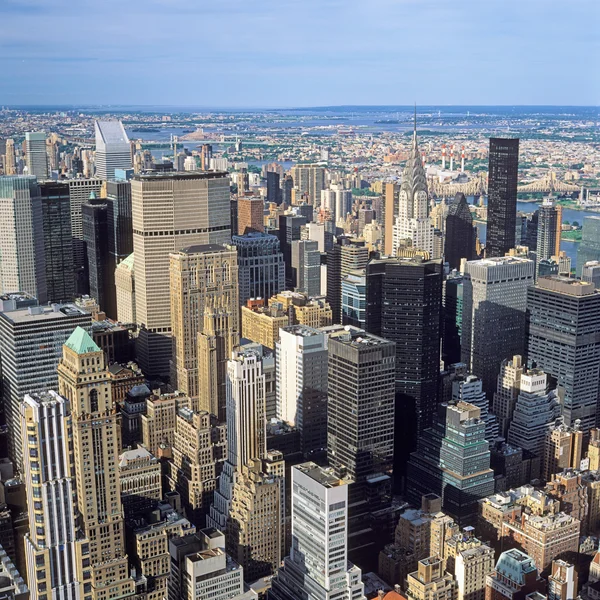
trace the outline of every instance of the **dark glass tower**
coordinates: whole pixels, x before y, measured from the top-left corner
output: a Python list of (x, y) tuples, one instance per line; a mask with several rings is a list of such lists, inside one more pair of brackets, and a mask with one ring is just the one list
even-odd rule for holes
[(371, 261), (367, 267), (367, 331), (396, 343), (396, 422), (395, 471), (403, 474), (410, 451), (414, 450), (418, 433), (430, 426), (436, 413), (438, 382), (440, 367), (440, 340), (442, 289), (442, 260), (425, 260), (418, 258), (393, 258)]
[(446, 221), (445, 252), (445, 259), (449, 264), (451, 270), (454, 269), (459, 270), (461, 259), (473, 260), (475, 257), (475, 238), (476, 234), (473, 225), (473, 218), (464, 194), (457, 193), (453, 202), (450, 204)]
[(582, 240), (579, 245), (577, 253), (577, 276), (581, 277), (584, 264), (589, 261), (593, 261), (600, 260), (600, 216), (592, 216), (583, 218), (582, 236)]
[(282, 194), (280, 186), (280, 177), (279, 173), (272, 171), (267, 171), (267, 203), (274, 203), (280, 205), (282, 201)]
[(285, 281), (286, 289), (292, 289), (294, 281), (292, 262), (292, 242), (301, 239), (301, 227), (307, 223), (307, 219), (303, 216), (289, 215), (281, 215), (279, 218), (279, 237), (281, 250), (283, 254), (285, 265)]
[(487, 232), (486, 237), (486, 257), (502, 257), (515, 245), (516, 213), (518, 175), (519, 139), (490, 138), (489, 151), (488, 202)]
[(116, 293), (114, 281), (114, 271), (110, 271), (110, 263), (108, 237), (108, 205), (103, 201), (91, 199), (87, 204), (82, 205), (82, 215), (83, 237), (86, 248), (90, 294), (98, 303), (102, 311), (106, 312), (108, 316), (116, 315)]
[(129, 181), (120, 181), (112, 180), (107, 182), (107, 197), (106, 201), (108, 208), (107, 210), (108, 222), (109, 251), (114, 260), (115, 266), (130, 255), (133, 251), (132, 205), (131, 202), (131, 185)]
[(443, 307), (442, 358), (446, 367), (461, 361), (461, 348), (463, 305), (463, 274), (453, 273), (444, 281)]
[(331, 250), (327, 252), (327, 300), (332, 309), (332, 313), (333, 323), (337, 324), (342, 322), (342, 281), (349, 272), (358, 269), (362, 269), (366, 267), (369, 256), (369, 252), (363, 240), (358, 240), (345, 236), (338, 236)]
[(73, 270), (73, 245), (71, 223), (69, 186), (64, 183), (47, 181), (40, 183), (40, 190), (42, 205), (44, 241), (44, 250), (46, 261), (46, 272), (47, 296), (48, 302), (72, 301), (75, 294), (75, 284)]
[(529, 288), (527, 296), (527, 346), (526, 351), (528, 363), (541, 369), (552, 377), (564, 391), (564, 399), (562, 403), (562, 413), (567, 424), (573, 425), (576, 419), (581, 419), (581, 428), (585, 431), (597, 426), (599, 395), (600, 367), (600, 293), (593, 284), (566, 277), (555, 276), (551, 277), (540, 277), (536, 285)]

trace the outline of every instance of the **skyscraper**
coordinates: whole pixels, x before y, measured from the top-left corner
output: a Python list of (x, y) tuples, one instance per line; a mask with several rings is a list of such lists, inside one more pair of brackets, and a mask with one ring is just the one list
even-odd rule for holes
[(320, 192), (325, 188), (325, 168), (314, 165), (296, 165), (290, 170), (295, 188), (302, 194), (308, 194), (310, 205), (317, 206), (321, 196)]
[(276, 236), (264, 233), (251, 233), (243, 236), (232, 236), (232, 244), (237, 250), (239, 289), (239, 303), (244, 306), (249, 298), (260, 298), (267, 299), (285, 289), (285, 266), (279, 240)]
[(485, 438), (486, 425), (481, 418), (480, 409), (471, 404), (460, 401), (456, 404), (440, 405), (437, 419), (433, 426), (422, 433), (416, 451), (411, 454), (407, 472), (407, 494), (410, 501), (417, 505), (423, 495), (431, 493), (443, 497), (443, 510), (462, 524), (466, 522), (470, 523), (478, 509), (478, 500), (492, 494), (494, 490), (494, 473), (490, 468), (490, 452), (488, 442)]
[(311, 240), (297, 240), (292, 243), (292, 251), (291, 258), (294, 277), (294, 289), (305, 294), (310, 297), (320, 296), (321, 290), (321, 254), (318, 248), (318, 242)]
[(547, 260), (554, 256), (558, 256), (560, 251), (561, 230), (562, 220), (562, 207), (554, 204), (551, 198), (545, 198), (543, 203), (539, 209), (537, 236), (536, 258), (538, 265), (541, 260)]
[(461, 358), (462, 323), (463, 317), (463, 274), (452, 271), (443, 283), (443, 317), (442, 340), (442, 358), (446, 368), (450, 365), (460, 362)]
[(599, 393), (598, 382), (600, 375), (600, 292), (596, 290), (593, 284), (565, 277), (556, 276), (552, 277), (540, 277), (536, 285), (527, 291), (527, 361), (551, 376), (564, 391), (562, 411), (566, 424), (573, 426), (576, 419), (580, 419), (582, 431), (586, 432), (597, 425), (597, 417)]
[(15, 146), (13, 139), (10, 138), (6, 140), (6, 150), (4, 162), (4, 175), (16, 175), (17, 173), (16, 161)]
[(26, 296), (12, 295), (8, 298), (3, 298), (0, 313), (0, 355), (2, 359), (3, 401), (4, 413), (9, 432), (9, 455), (19, 470), (23, 469), (20, 418), (20, 405), (25, 394), (41, 393), (57, 388), (57, 368), (62, 350), (62, 345), (76, 326), (91, 327), (91, 316), (74, 305), (37, 306), (37, 302)]
[(238, 195), (238, 229), (236, 233), (241, 236), (248, 233), (259, 232), (264, 232), (264, 203), (261, 197)]
[(485, 254), (487, 258), (504, 256), (515, 244), (516, 209), (517, 195), (519, 148), (519, 139), (490, 138), (489, 153), (488, 198), (488, 212)]
[(333, 247), (327, 254), (327, 300), (332, 309), (333, 322), (337, 324), (341, 323), (342, 313), (342, 281), (347, 274), (351, 271), (365, 268), (369, 259), (369, 250), (365, 245), (364, 240), (351, 238), (347, 236), (338, 236)]
[(125, 597), (135, 592), (134, 581), (129, 576), (129, 568), (125, 547), (123, 513), (120, 495), (119, 472), (119, 417), (114, 404), (109, 373), (105, 366), (104, 354), (83, 328), (77, 326), (63, 347), (63, 356), (58, 367), (59, 394), (70, 402), (73, 422), (73, 470), (75, 475), (77, 506), (83, 536), (89, 541), (81, 546), (81, 558), (77, 563), (79, 581), (84, 582), (84, 598), (95, 600), (110, 597)]
[(115, 178), (115, 169), (132, 169), (131, 149), (129, 140), (121, 121), (103, 121), (95, 120), (95, 127), (96, 155), (96, 176), (104, 181)]
[(48, 178), (48, 159), (46, 149), (46, 134), (43, 132), (26, 132), (26, 156), (28, 175), (34, 176), (41, 180)]
[(109, 257), (107, 205), (104, 201), (91, 200), (87, 203), (82, 205), (82, 216), (83, 238), (86, 245), (86, 254), (90, 296), (96, 300), (102, 311), (112, 318), (116, 318), (117, 314), (116, 307), (116, 294), (114, 274)]
[(464, 194), (458, 192), (450, 205), (446, 219), (445, 245), (444, 254), (445, 261), (449, 263), (450, 270), (455, 269), (460, 270), (461, 259), (472, 260), (475, 258), (475, 241), (476, 235), (473, 225), (473, 218)]
[(320, 453), (327, 447), (327, 349), (325, 334), (319, 330), (304, 326), (296, 325), (280, 329), (280, 339), (276, 344), (277, 396), (277, 417), (296, 427), (300, 431), (303, 453), (307, 456), (313, 452)]
[(464, 276), (462, 339), (461, 346), (463, 363), (467, 364), (470, 372), (481, 378), (484, 392), (490, 397), (495, 389), (501, 363), (504, 359), (524, 353), (525, 330), (525, 314), (527, 290), (533, 284), (534, 272), (534, 264), (531, 260), (519, 257), (499, 257), (467, 262)]
[(400, 247), (408, 242), (411, 247), (427, 252), (432, 256), (434, 251), (434, 228), (429, 215), (429, 207), (427, 181), (417, 143), (416, 120), (416, 111), (412, 144), (409, 158), (404, 168), (399, 194), (398, 205), (398, 215), (394, 223), (393, 231), (392, 254), (396, 255)]
[(366, 309), (367, 305), (366, 290), (366, 273), (365, 269), (357, 269), (348, 273), (342, 280), (342, 284), (341, 288), (342, 294), (342, 325), (350, 325), (364, 329), (366, 326)]
[(285, 269), (285, 287), (290, 290), (293, 286), (293, 273), (291, 260), (292, 242), (301, 239), (301, 232), (302, 226), (306, 225), (307, 221), (305, 217), (292, 214), (285, 214), (279, 216), (279, 232), (280, 246), (284, 257)]
[(355, 328), (347, 328), (329, 336), (327, 431), (327, 457), (337, 476), (351, 478), (349, 528), (352, 534), (349, 552), (364, 564), (376, 558), (378, 552), (386, 541), (386, 528), (382, 527), (376, 514), (384, 515), (391, 502), (391, 477), (394, 461), (394, 441), (395, 409), (394, 404), (395, 344)]
[[(205, 315), (210, 309), (215, 313), (226, 316), (228, 328), (231, 332), (239, 334), (238, 274), (236, 252), (234, 248), (211, 244), (205, 244), (186, 247), (170, 255), (171, 322), (173, 342), (173, 354), (171, 364), (171, 380), (175, 388), (185, 393), (193, 399), (199, 396), (198, 378), (198, 335), (204, 331)], [(228, 355), (234, 348), (228, 347)]]
[(169, 361), (172, 355), (169, 266), (169, 253), (194, 244), (221, 244), (230, 242), (230, 226), (229, 181), (226, 173), (220, 172), (159, 172), (136, 175), (131, 181), (132, 199), (135, 283), (136, 287), (136, 317), (141, 328), (137, 341), (138, 359), (146, 375), (169, 375)]
[(577, 275), (581, 277), (583, 266), (586, 262), (593, 261), (600, 261), (600, 216), (592, 216), (583, 218), (582, 239), (577, 250)]
[(442, 286), (442, 261), (438, 260), (392, 258), (371, 261), (367, 267), (367, 331), (395, 343), (396, 357), (396, 452), (395, 469), (398, 474), (402, 473), (409, 454), (414, 448), (416, 434), (431, 424), (436, 411), (440, 353), (441, 302)]
[(128, 257), (118, 264), (114, 274), (115, 280), (115, 289), (117, 312), (117, 321), (127, 324), (133, 324), (137, 323), (135, 311), (135, 292), (134, 269), (134, 255), (132, 252)]
[(382, 221), (384, 226), (384, 233), (383, 237), (384, 249), (385, 256), (392, 256), (393, 252), (393, 230), (396, 219), (398, 215), (398, 210), (399, 184), (393, 183), (386, 183), (385, 186)]
[(267, 203), (273, 203), (279, 205), (282, 203), (282, 193), (280, 185), (280, 174), (276, 172), (272, 171), (267, 171)]
[(348, 485), (351, 481), (340, 478), (329, 469), (325, 469), (311, 462), (292, 467), (291, 471), (292, 485), (292, 547), (289, 555), (273, 580), (269, 596), (276, 600), (295, 600), (302, 598), (309, 600), (364, 600), (364, 585), (361, 580), (361, 570), (348, 561)]
[(47, 298), (49, 302), (69, 301), (73, 299), (75, 295), (73, 265), (73, 245), (71, 225), (69, 188), (66, 183), (48, 181), (40, 184), (40, 190), (42, 206), (43, 229), (46, 272)]
[(76, 486), (72, 470), (73, 464), (73, 450), (70, 446), (73, 433), (71, 409), (67, 400), (52, 390), (36, 394), (26, 394), (21, 408), (23, 449), (25, 472), (31, 476), (25, 478), (28, 504), (29, 531), (25, 537), (25, 549), (29, 585), (35, 598), (40, 598), (40, 591), (49, 590), (54, 598), (77, 600), (83, 597), (83, 583), (78, 565), (82, 542), (77, 536), (76, 517)]
[(504, 359), (501, 364), (496, 390), (494, 394), (492, 408), (499, 421), (500, 431), (501, 436), (506, 437), (508, 432), (508, 428), (512, 420), (515, 407), (520, 388), (520, 381), (521, 377), (526, 370), (521, 356), (517, 355), (510, 358)]
[(88, 293), (87, 269), (86, 262), (85, 244), (83, 238), (82, 205), (88, 202), (91, 197), (96, 198), (100, 198), (102, 186), (102, 181), (96, 178), (88, 179), (79, 178), (68, 180), (71, 215), (71, 226), (73, 241), (73, 249), (75, 289), (77, 295)]
[(131, 185), (129, 181), (119, 180), (109, 180), (106, 184), (107, 195), (106, 200), (108, 207), (109, 241), (109, 252), (111, 256), (114, 267), (133, 252), (132, 210), (131, 191)]
[(0, 178), (0, 294), (22, 291), (33, 295), (42, 303), (47, 302), (46, 265), (44, 247), (43, 218), (42, 204), (39, 187), (34, 176), (9, 176)]

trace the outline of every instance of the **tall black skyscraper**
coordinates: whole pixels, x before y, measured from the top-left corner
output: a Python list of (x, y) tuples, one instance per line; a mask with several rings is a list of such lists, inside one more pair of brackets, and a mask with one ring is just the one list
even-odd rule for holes
[(282, 200), (287, 206), (291, 205), (292, 194), (292, 190), (294, 185), (293, 179), (290, 175), (286, 175), (281, 183)]
[(86, 248), (90, 294), (98, 303), (101, 309), (110, 317), (116, 318), (116, 293), (114, 279), (114, 269), (111, 273), (108, 238), (108, 206), (104, 201), (91, 199), (87, 204), (82, 205), (82, 215), (83, 237)]
[(516, 212), (518, 173), (519, 139), (490, 138), (489, 151), (488, 208), (486, 243), (486, 257), (503, 257), (515, 244)]
[(71, 222), (69, 186), (65, 183), (47, 181), (40, 183), (40, 190), (42, 205), (44, 241), (44, 250), (46, 261), (46, 272), (47, 298), (49, 302), (72, 301), (75, 294), (75, 283), (73, 271), (73, 246)]
[(457, 193), (453, 202), (450, 204), (446, 221), (445, 252), (445, 260), (449, 263), (450, 269), (460, 269), (460, 264), (462, 257), (471, 260), (475, 258), (475, 231), (473, 227), (473, 218), (464, 194)]
[(129, 181), (113, 180), (109, 180), (106, 185), (107, 196), (106, 201), (107, 207), (109, 252), (114, 261), (115, 266), (130, 255), (133, 251), (132, 205), (131, 202), (131, 185)]
[(372, 261), (367, 267), (367, 331), (396, 343), (396, 422), (395, 471), (402, 474), (410, 452), (415, 448), (417, 433), (430, 426), (436, 413), (438, 381), (440, 369), (440, 337), (442, 294), (442, 261), (416, 258), (393, 258)]
[(267, 171), (267, 203), (274, 203), (280, 205), (282, 201), (282, 194), (280, 186), (280, 177), (279, 173), (272, 171)]

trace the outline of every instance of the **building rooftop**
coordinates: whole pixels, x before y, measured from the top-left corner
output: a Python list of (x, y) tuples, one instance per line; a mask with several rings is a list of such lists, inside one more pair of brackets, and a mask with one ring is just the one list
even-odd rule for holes
[(594, 284), (590, 282), (559, 275), (552, 275), (554, 276), (539, 277), (537, 283), (536, 287), (556, 292), (574, 296), (586, 296), (595, 294), (596, 289)]
[(42, 321), (49, 321), (62, 319), (66, 317), (83, 316), (89, 316), (89, 313), (81, 309), (74, 304), (55, 304), (48, 306), (31, 306), (21, 309), (0, 312), (0, 317), (16, 325), (35, 323)]
[(86, 330), (78, 326), (74, 330), (65, 343), (65, 345), (79, 355), (88, 353), (101, 352), (101, 350), (91, 337)]
[(532, 572), (538, 572), (533, 559), (523, 552), (517, 549), (512, 549), (502, 553), (499, 558), (496, 565), (496, 571), (503, 575), (512, 581), (518, 584), (524, 584), (525, 580), (525, 575)]
[(208, 179), (228, 178), (228, 173), (224, 171), (169, 171), (165, 172), (161, 171), (152, 171), (138, 174), (133, 177), (133, 180), (140, 181), (148, 181), (164, 179), (181, 180)]
[(231, 249), (221, 245), (217, 244), (200, 244), (198, 245), (194, 245), (181, 248), (179, 252), (187, 254), (192, 254), (213, 252), (230, 252)]
[(345, 479), (341, 479), (335, 475), (331, 468), (324, 468), (319, 466), (313, 462), (307, 462), (292, 467), (303, 473), (324, 487), (329, 488), (338, 487), (350, 483), (350, 481)]

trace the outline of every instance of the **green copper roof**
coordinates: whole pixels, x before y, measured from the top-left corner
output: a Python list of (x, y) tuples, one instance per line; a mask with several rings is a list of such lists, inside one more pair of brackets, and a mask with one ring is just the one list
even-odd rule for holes
[(86, 331), (82, 328), (79, 325), (73, 332), (65, 343), (65, 345), (78, 354), (83, 354), (95, 352), (100, 352), (101, 350)]

